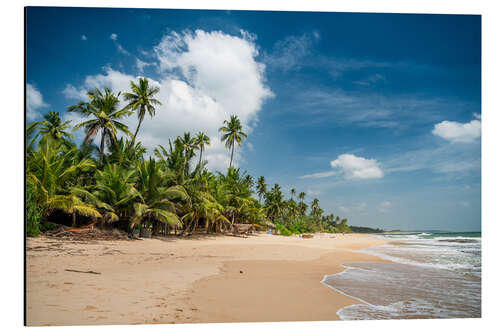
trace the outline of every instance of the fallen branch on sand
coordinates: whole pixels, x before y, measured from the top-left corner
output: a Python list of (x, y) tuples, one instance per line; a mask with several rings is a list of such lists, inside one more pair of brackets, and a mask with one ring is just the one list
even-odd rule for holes
[(65, 269), (65, 271), (74, 272), (82, 273), (95, 274), (99, 275), (101, 274), (100, 272), (90, 271), (92, 270), (87, 271), (83, 271), (70, 269)]

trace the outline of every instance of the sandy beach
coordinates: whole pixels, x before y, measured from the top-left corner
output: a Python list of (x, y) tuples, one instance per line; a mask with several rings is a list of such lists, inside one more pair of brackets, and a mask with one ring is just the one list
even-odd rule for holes
[(202, 236), (183, 239), (175, 237), (124, 241), (73, 242), (52, 238), (40, 237), (27, 239), (27, 324), (31, 326), (58, 325), (78, 325), (229, 322), (331, 320), (338, 320), (337, 311), (344, 306), (359, 302), (319, 283), (326, 274), (334, 274), (343, 270), (342, 263), (354, 262), (382, 261), (376, 257), (352, 251), (385, 243), (369, 235), (347, 234), (317, 234), (311, 239), (256, 234), (247, 238), (224, 236)]

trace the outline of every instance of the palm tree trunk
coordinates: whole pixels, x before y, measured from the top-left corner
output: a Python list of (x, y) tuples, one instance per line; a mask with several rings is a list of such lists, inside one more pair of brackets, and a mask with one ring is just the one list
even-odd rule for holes
[(72, 216), (72, 227), (76, 227), (76, 213), (73, 209)]
[(233, 139), (232, 146), (232, 150), (231, 155), (230, 164), (229, 168), (231, 168), (232, 164), (232, 162), (234, 151), (234, 141)]
[(200, 167), (202, 159), (203, 147), (200, 147), (200, 155), (199, 159), (198, 168)]
[(101, 136), (100, 152), (101, 156), (101, 161), (105, 160), (104, 159), (104, 137), (105, 133), (103, 129)]
[(134, 145), (136, 137), (138, 133), (140, 127), (144, 118), (145, 117), (140, 117), (139, 119), (139, 123), (134, 134), (133, 139), (132, 137), (132, 142), (129, 148), (130, 150), (133, 145)]

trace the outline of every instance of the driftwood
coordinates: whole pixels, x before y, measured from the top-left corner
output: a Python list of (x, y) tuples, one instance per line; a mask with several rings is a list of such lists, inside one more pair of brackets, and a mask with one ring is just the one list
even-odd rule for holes
[(254, 226), (251, 224), (233, 224), (232, 229), (232, 233), (237, 235), (238, 234), (248, 234), (253, 232)]
[(83, 271), (70, 269), (65, 269), (65, 271), (72, 272), (82, 273), (95, 274), (99, 275), (101, 274), (100, 272), (90, 271), (92, 270), (87, 271)]
[(312, 238), (315, 237), (311, 234), (304, 234), (303, 233), (302, 238)]

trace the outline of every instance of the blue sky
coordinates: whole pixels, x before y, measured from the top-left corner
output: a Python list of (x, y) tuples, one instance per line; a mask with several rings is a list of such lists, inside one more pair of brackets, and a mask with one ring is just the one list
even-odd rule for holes
[[(30, 7), (27, 14), (27, 118), (33, 121), (50, 110), (58, 111), (75, 123), (80, 120), (74, 115), (65, 113), (66, 107), (85, 97), (86, 89), (106, 86), (118, 91), (128, 89), (129, 81), (141, 76), (149, 77), (161, 90), (159, 97), (163, 103), (154, 119), (146, 118), (140, 134), (141, 140), (149, 149), (187, 131), (205, 131), (212, 139), (212, 146), (206, 150), (209, 168), (223, 170), (229, 163), (229, 154), (217, 138), (217, 129), (230, 114), (238, 114), (250, 136), (237, 154), (237, 164), (255, 177), (264, 175), (270, 185), (278, 182), (287, 193), (293, 187), (308, 194), (307, 201), (317, 197), (326, 212), (346, 217), (351, 224), (392, 229), (439, 229), (465, 231), (481, 230), (481, 17), (472, 15), (427, 15), (283, 12), (49, 8)], [(134, 129), (138, 119), (134, 115), (126, 121)]]

